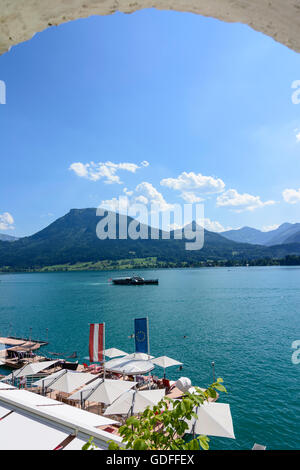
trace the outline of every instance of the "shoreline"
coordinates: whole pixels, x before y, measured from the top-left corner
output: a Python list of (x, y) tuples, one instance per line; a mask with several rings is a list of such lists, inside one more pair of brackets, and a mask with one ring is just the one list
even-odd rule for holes
[(129, 260), (119, 260), (115, 263), (108, 260), (97, 262), (86, 262), (71, 264), (56, 265), (32, 268), (24, 268), (0, 267), (0, 274), (19, 273), (40, 273), (73, 272), (102, 272), (134, 270), (169, 269), (184, 269), (207, 268), (226, 268), (249, 267), (270, 267), (274, 266), (281, 267), (285, 267), (300, 266), (300, 257), (296, 256), (292, 256), (284, 259), (272, 260), (266, 260), (226, 261), (216, 261), (210, 260), (197, 263), (190, 263), (184, 262), (180, 263), (159, 261), (153, 262), (153, 257), (149, 263), (147, 259), (140, 260), (143, 262), (129, 262)]

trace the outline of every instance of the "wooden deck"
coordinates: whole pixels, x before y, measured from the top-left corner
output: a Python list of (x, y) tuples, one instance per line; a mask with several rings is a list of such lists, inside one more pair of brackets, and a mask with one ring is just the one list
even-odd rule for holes
[(12, 347), (20, 347), (33, 350), (39, 349), (40, 347), (48, 344), (47, 342), (43, 341), (24, 339), (26, 338), (5, 337), (0, 337), (0, 343), (11, 346)]
[(35, 361), (39, 361), (45, 359), (43, 356), (34, 355), (34, 357), (27, 357), (22, 359), (15, 357), (9, 357), (11, 354), (11, 352), (22, 353), (20, 352), (28, 353), (36, 351), (48, 343), (44, 341), (29, 340), (25, 338), (5, 337), (0, 337), (0, 344), (5, 344), (6, 348), (0, 350), (0, 359), (3, 363), (3, 365), (12, 369), (17, 369), (21, 367), (26, 363), (29, 363)]

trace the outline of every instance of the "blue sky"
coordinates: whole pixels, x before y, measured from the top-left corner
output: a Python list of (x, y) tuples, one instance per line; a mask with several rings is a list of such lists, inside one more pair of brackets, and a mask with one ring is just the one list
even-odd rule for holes
[(270, 38), (239, 24), (228, 24), (191, 14), (146, 10), (130, 15), (120, 14), (104, 17), (93, 17), (50, 28), (0, 57), (0, 80), (5, 81), (7, 90), (6, 105), (0, 105), (1, 140), (0, 205), (0, 232), (18, 236), (30, 235), (66, 213), (72, 208), (96, 207), (103, 201), (110, 201), (128, 192), (131, 203), (137, 200), (159, 203), (163, 208), (173, 204), (200, 200), (204, 203), (207, 228), (218, 230), (247, 225), (266, 228), (285, 222), (300, 222), (300, 106), (292, 103), (292, 82), (300, 78), (300, 56)]

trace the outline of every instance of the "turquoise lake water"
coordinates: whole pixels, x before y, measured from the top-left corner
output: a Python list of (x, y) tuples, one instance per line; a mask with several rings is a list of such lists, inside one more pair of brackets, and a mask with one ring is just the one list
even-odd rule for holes
[[(220, 400), (231, 405), (236, 440), (211, 438), (211, 449), (250, 449), (255, 442), (266, 445), (270, 449), (300, 449), (300, 443), (300, 365), (293, 365), (291, 343), (300, 338), (300, 267), (265, 267), (261, 268), (212, 268), (139, 271), (138, 274), (148, 278), (159, 277), (160, 286), (114, 286), (107, 282), (110, 277), (128, 275), (133, 272), (84, 272), (62, 273), (0, 274), (0, 336), (9, 334), (28, 337), (32, 328), (32, 338), (45, 339), (49, 330), (49, 345), (40, 351), (46, 353), (51, 351), (70, 354), (76, 350), (82, 362), (88, 354), (89, 322), (106, 322), (106, 347), (116, 347), (131, 353), (134, 349), (134, 341), (127, 337), (133, 333), (133, 319), (148, 315), (150, 325), (150, 345), (152, 356), (167, 355), (185, 363), (181, 373), (175, 368), (168, 369), (168, 375), (172, 380), (183, 376), (190, 377), (194, 385), (205, 386), (212, 382), (211, 362), (215, 361), (216, 375), (223, 377), (229, 395), (222, 394)], [(157, 373), (162, 373), (162, 369), (157, 368)]]

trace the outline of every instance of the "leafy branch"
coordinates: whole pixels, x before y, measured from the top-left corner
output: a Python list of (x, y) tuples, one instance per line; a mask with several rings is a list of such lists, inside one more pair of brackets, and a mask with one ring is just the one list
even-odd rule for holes
[(165, 397), (152, 409), (148, 408), (142, 413), (138, 417), (132, 416), (127, 419), (125, 424), (120, 428), (119, 432), (123, 440), (123, 446), (119, 446), (116, 442), (111, 441), (109, 445), (109, 450), (120, 450), (124, 449), (143, 450), (198, 450), (201, 448), (205, 450), (209, 450), (209, 438), (204, 435), (200, 435), (193, 439), (189, 442), (185, 442), (183, 438), (189, 427), (187, 422), (193, 418), (198, 419), (195, 409), (210, 399), (216, 399), (218, 395), (217, 392), (227, 392), (223, 384), (223, 379), (219, 378), (204, 391), (195, 386), (195, 393), (187, 393), (180, 399), (173, 399)]

